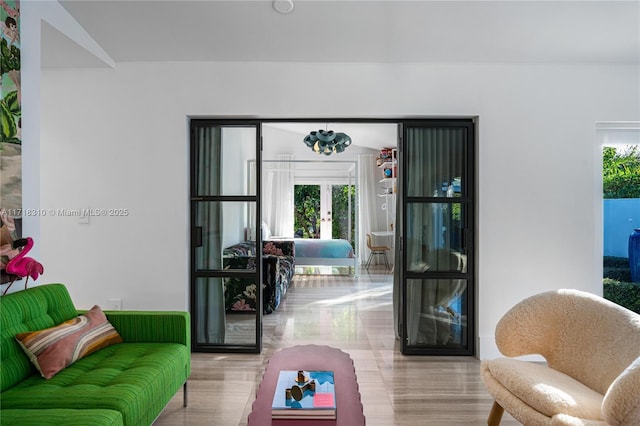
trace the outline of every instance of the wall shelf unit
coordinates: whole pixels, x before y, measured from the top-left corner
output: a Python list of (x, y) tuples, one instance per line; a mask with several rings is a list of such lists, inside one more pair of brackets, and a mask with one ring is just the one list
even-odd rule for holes
[[(377, 164), (381, 172), (382, 178), (379, 180), (381, 193), (377, 196), (383, 199), (382, 208), (385, 214), (386, 220), (386, 226), (383, 232), (388, 233), (389, 236), (393, 236), (394, 232), (395, 212), (397, 188), (397, 169), (398, 165), (396, 148), (386, 148), (380, 151), (380, 156), (377, 160)], [(380, 235), (381, 231), (375, 234)]]

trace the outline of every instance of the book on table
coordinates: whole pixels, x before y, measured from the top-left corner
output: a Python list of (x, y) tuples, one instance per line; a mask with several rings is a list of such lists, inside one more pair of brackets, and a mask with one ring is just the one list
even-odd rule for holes
[(278, 382), (275, 389), (272, 406), (272, 419), (336, 419), (336, 402), (333, 371), (300, 371), (282, 370), (279, 374)]

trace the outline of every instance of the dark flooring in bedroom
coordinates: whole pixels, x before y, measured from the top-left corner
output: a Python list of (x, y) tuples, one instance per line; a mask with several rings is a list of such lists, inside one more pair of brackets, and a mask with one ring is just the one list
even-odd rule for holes
[[(338, 348), (348, 353), (354, 361), (367, 426), (466, 425), (484, 425), (493, 402), (480, 380), (478, 359), (470, 357), (403, 356), (399, 350), (399, 341), (395, 338), (393, 328), (391, 274), (383, 269), (372, 267), (368, 273), (364, 268), (357, 280), (347, 276), (327, 275), (296, 275), (292, 285), (276, 313), (264, 316), (264, 343), (262, 354), (192, 354), (192, 374), (189, 381), (189, 407), (182, 408), (182, 390), (175, 396), (155, 423), (156, 426), (173, 425), (196, 425), (245, 426), (263, 373), (265, 363), (274, 352), (285, 347), (304, 344), (323, 344)], [(505, 412), (502, 424), (507, 426), (520, 424)]]

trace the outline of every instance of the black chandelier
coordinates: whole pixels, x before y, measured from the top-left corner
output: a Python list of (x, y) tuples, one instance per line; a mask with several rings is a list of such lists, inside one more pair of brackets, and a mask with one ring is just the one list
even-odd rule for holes
[(346, 148), (350, 145), (352, 141), (350, 137), (344, 133), (336, 133), (332, 130), (320, 130), (316, 131), (311, 131), (304, 139), (304, 143), (315, 152), (319, 154), (330, 155), (333, 153), (339, 153), (344, 152)]

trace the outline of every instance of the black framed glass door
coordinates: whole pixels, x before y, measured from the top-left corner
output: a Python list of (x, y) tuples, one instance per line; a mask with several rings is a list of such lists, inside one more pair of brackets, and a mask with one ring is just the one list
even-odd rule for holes
[(400, 147), (401, 213), (400, 241), (398, 259), (402, 259), (400, 280), (401, 290), (401, 325), (402, 353), (407, 354), (471, 355), (474, 351), (474, 252), (473, 248), (474, 224), (474, 122), (470, 119), (458, 120), (404, 121)]
[[(241, 352), (260, 353), (262, 344), (262, 298), (261, 273), (262, 251), (254, 248), (261, 247), (260, 232), (256, 232), (256, 224), (260, 223), (260, 168), (261, 160), (260, 127), (258, 122), (242, 120), (219, 120), (193, 119), (190, 123), (190, 154), (191, 162), (190, 203), (190, 263), (191, 278), (190, 289), (192, 328), (192, 347), (194, 351), (207, 352)], [(228, 249), (240, 246), (245, 252)]]

